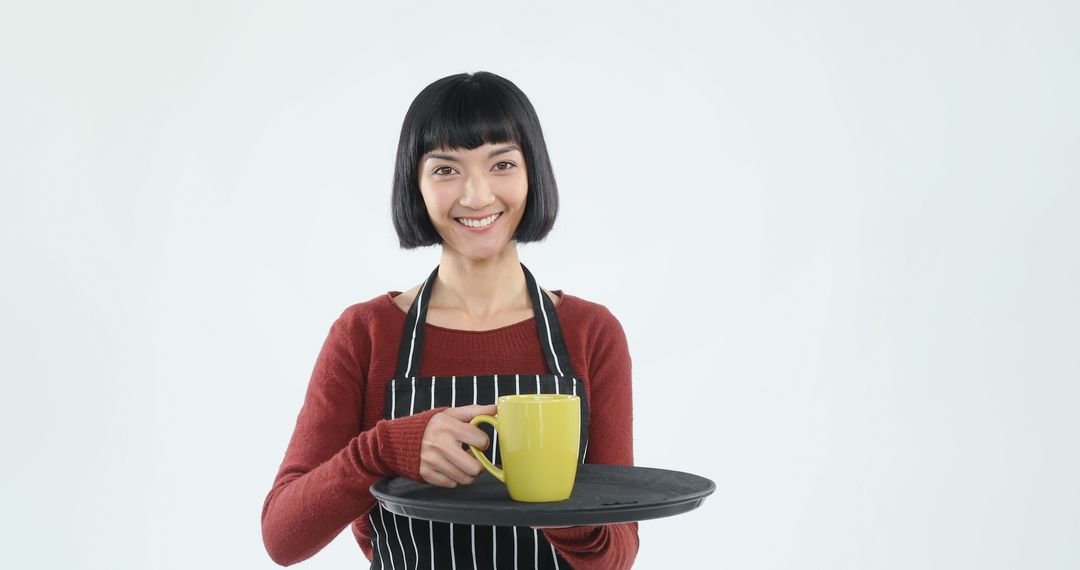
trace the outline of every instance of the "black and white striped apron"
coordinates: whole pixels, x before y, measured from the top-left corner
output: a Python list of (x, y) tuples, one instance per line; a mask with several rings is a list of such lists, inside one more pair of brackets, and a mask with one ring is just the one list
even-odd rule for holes
[[(585, 462), (589, 418), (584, 383), (574, 375), (554, 304), (541, 290), (527, 268), (522, 265), (535, 314), (539, 339), (550, 374), (499, 373), (494, 375), (422, 377), (415, 376), (420, 368), (428, 303), (438, 272), (437, 266), (422, 286), (408, 313), (401, 341), (396, 375), (388, 384), (385, 417), (391, 419), (423, 412), (441, 406), (453, 407), (474, 404), (494, 404), (500, 395), (547, 393), (575, 394), (581, 398), (581, 442), (579, 446), (579, 461)], [(373, 531), (373, 569), (400, 570), (443, 569), (457, 570), (504, 569), (567, 569), (571, 568), (539, 531), (529, 527), (493, 526), (445, 523), (394, 514), (377, 503), (368, 514)], [(484, 454), (496, 465), (501, 464), (497, 434), (487, 424), (481, 424), (491, 443)]]

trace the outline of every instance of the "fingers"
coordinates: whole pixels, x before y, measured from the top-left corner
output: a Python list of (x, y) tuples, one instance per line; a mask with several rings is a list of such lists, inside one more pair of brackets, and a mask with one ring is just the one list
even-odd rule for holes
[[(450, 408), (445, 411), (435, 415), (429, 422), (429, 428), (434, 427), (432, 437), (438, 437), (440, 433), (445, 433), (453, 437), (457, 445), (454, 447), (460, 447), (461, 443), (469, 444), (481, 449), (486, 449), (488, 445), (488, 437), (481, 429), (468, 423), (472, 418), (480, 414), (475, 410), (484, 410), (487, 406), (471, 406), (459, 408)], [(465, 408), (474, 409), (461, 411)], [(469, 419), (460, 419), (465, 416)]]
[(463, 443), (485, 450), (489, 444), (488, 436), (479, 428), (468, 423), (468, 419), (482, 413), (495, 412), (496, 406), (469, 405), (456, 408), (450, 408), (432, 416), (425, 430), (421, 445), (420, 476), (427, 483), (443, 487), (451, 487), (471, 484), (477, 475), (483, 472), (483, 467), (471, 453), (462, 448)]
[(482, 473), (484, 469), (480, 463), (471, 453), (464, 450), (459, 447), (453, 452), (446, 455), (445, 457), (452, 466), (459, 471), (470, 477), (470, 481), (464, 484), (471, 484), (471, 478), (474, 478)]
[(452, 408), (448, 408), (445, 412), (455, 419), (466, 423), (471, 421), (475, 416), (483, 414), (492, 415), (497, 412), (497, 405), (468, 405)]
[(421, 476), (429, 483), (446, 487), (452, 487), (458, 485), (469, 485), (484, 470), (479, 462), (467, 452), (459, 448), (449, 450), (441, 449), (429, 449), (426, 453), (422, 453), (420, 472)]
[(432, 485), (448, 488), (453, 488), (457, 486), (457, 482), (437, 471), (432, 470), (429, 466), (421, 466), (420, 473), (422, 481)]
[(423, 480), (430, 484), (442, 487), (453, 488), (459, 485), (467, 485), (472, 483), (473, 478), (445, 462), (433, 462), (421, 466), (420, 473)]
[(485, 450), (489, 444), (487, 435), (478, 427), (467, 423), (462, 423), (453, 427), (454, 435), (459, 442), (474, 446), (481, 450)]

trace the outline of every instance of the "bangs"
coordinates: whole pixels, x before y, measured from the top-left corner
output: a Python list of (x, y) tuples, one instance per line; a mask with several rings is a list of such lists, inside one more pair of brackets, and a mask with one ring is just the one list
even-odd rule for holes
[(478, 83), (460, 85), (444, 94), (428, 110), (423, 120), (419, 121), (417, 154), (421, 156), (434, 149), (461, 149), (470, 150), (484, 144), (513, 143), (520, 144), (522, 138), (513, 115), (505, 104), (506, 93), (498, 93), (497, 89), (484, 89)]

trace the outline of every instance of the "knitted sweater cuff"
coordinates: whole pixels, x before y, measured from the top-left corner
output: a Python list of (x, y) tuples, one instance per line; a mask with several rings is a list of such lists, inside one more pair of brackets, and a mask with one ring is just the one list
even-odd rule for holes
[(378, 456), (371, 458), (378, 463), (386, 476), (397, 475), (417, 481), (421, 480), (419, 472), (421, 446), (427, 425), (433, 415), (447, 408), (439, 407), (420, 413), (390, 420), (380, 420), (370, 432), (374, 440), (370, 450)]
[(562, 548), (573, 551), (592, 551), (599, 547), (603, 537), (603, 526), (573, 526), (565, 528), (550, 528), (541, 530), (550, 543)]

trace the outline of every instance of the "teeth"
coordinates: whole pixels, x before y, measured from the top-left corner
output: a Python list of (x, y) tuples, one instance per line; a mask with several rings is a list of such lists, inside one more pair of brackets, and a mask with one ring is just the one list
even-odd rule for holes
[(495, 214), (480, 220), (471, 220), (463, 218), (457, 218), (456, 220), (460, 223), (469, 227), (476, 228), (484, 227), (492, 223), (492, 222), (502, 214)]

